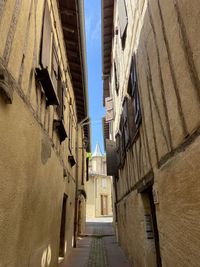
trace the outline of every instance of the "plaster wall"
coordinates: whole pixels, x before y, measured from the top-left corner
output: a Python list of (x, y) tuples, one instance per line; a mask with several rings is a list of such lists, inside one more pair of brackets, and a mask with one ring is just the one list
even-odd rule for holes
[[(0, 100), (0, 122), (1, 126), (0, 137), (0, 191), (1, 195), (0, 204), (0, 266), (21, 267), (42, 267), (49, 266), (54, 267), (58, 265), (61, 220), (63, 195), (67, 195), (65, 234), (65, 257), (72, 247), (73, 239), (76, 186), (81, 178), (77, 174), (82, 172), (82, 161), (78, 159), (76, 151), (76, 143), (78, 132), (82, 137), (82, 129), (78, 129), (74, 94), (70, 74), (65, 72), (68, 65), (59, 14), (56, 1), (52, 0), (47, 1), (52, 22), (52, 32), (56, 45), (60, 64), (62, 80), (66, 86), (64, 101), (64, 125), (68, 135), (69, 131), (69, 112), (71, 112), (72, 138), (72, 147), (69, 151), (69, 138), (61, 143), (58, 134), (53, 127), (53, 120), (58, 118), (55, 106), (46, 106), (46, 97), (40, 84), (35, 81), (35, 68), (39, 66), (40, 50), (44, 1), (23, 0), (17, 1), (8, 0), (0, 5), (0, 35), (2, 41), (0, 47), (0, 67), (5, 70), (10, 81), (13, 92), (12, 104), (6, 104), (1, 95)], [(78, 167), (71, 167), (68, 161), (68, 156), (72, 154), (76, 159)], [(81, 141), (78, 146), (83, 146)], [(84, 153), (84, 165), (85, 163), (85, 151)], [(85, 206), (83, 212), (83, 218)]]
[[(200, 219), (198, 211), (199, 195), (198, 167), (199, 155), (199, 111), (200, 106), (199, 89), (199, 79), (200, 47), (197, 33), (199, 26), (198, 18), (200, 10), (198, 1), (191, 2), (171, 0), (166, 2), (157, 0), (149, 1), (126, 1), (128, 19), (127, 34), (124, 50), (121, 43), (120, 34), (115, 35), (113, 42), (113, 60), (118, 59), (119, 95), (115, 91), (113, 67), (111, 71), (111, 94), (114, 99), (115, 118), (113, 122), (113, 130), (112, 134), (113, 140), (118, 131), (123, 101), (127, 91), (132, 54), (135, 52), (138, 87), (140, 98), (142, 117), (138, 138), (126, 151), (125, 165), (119, 170), (119, 177), (117, 181), (118, 209), (118, 223), (119, 240), (134, 266), (155, 266), (155, 248), (152, 244), (152, 240), (148, 240), (145, 235), (144, 218), (145, 213), (144, 202), (144, 194), (138, 192), (139, 187), (144, 184), (149, 173), (153, 174), (153, 187), (158, 195), (158, 203), (155, 205), (159, 236), (162, 266), (198, 266), (198, 251), (200, 235), (198, 223)], [(119, 27), (118, 10), (115, 5), (114, 28)]]

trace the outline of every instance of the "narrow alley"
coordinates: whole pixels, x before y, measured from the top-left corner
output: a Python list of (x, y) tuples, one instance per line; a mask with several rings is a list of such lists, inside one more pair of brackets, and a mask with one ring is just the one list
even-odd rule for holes
[(200, 35), (200, 0), (0, 0), (0, 267), (199, 267), (200, 249)]
[(79, 238), (77, 245), (77, 248), (73, 248), (73, 249), (66, 261), (60, 267), (131, 267), (126, 258), (123, 252), (119, 246), (116, 239), (112, 224), (112, 218), (108, 217), (104, 218), (98, 218), (91, 220), (86, 223), (86, 234)]

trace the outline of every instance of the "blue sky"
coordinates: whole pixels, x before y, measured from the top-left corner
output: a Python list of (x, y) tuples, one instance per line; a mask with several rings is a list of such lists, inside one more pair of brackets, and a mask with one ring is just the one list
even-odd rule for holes
[(91, 121), (91, 132), (92, 134), (91, 139), (92, 145), (91, 143), (92, 153), (97, 142), (98, 142), (103, 153), (104, 151), (103, 137), (102, 124), (102, 118), (105, 113), (102, 102), (102, 71), (101, 38), (101, 0), (85, 0), (85, 16), (86, 38), (87, 53), (88, 73), (89, 100), (89, 110)]

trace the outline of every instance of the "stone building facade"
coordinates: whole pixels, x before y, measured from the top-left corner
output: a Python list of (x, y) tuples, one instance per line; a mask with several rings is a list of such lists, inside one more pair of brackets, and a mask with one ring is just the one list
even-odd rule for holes
[(200, 197), (199, 161), (200, 157), (200, 62), (199, 21), (200, 6), (197, 0), (192, 1), (170, 0), (166, 1), (156, 0), (116, 0), (102, 0), (103, 72), (104, 101), (107, 111), (104, 127), (107, 146), (108, 164), (108, 174), (114, 176), (115, 194), (115, 212), (120, 244), (125, 251), (133, 265), (138, 267), (171, 266), (199, 266), (199, 256), (200, 234), (199, 227), (200, 215), (199, 211)]
[(1, 195), (0, 206), (0, 266), (19, 267), (35, 267), (58, 266), (58, 259), (62, 260), (69, 252), (76, 240), (77, 233), (82, 231), (85, 209), (85, 185), (87, 168), (86, 161), (86, 145), (89, 139), (89, 127), (83, 126), (88, 118), (87, 95), (87, 72), (85, 56), (85, 40), (83, 6), (83, 1), (45, 0), (9, 0), (0, 2), (0, 34), (1, 38), (0, 49), (0, 123), (1, 127), (0, 136), (0, 191)]
[(89, 220), (90, 219), (103, 216), (112, 216), (112, 181), (110, 176), (107, 176), (106, 171), (106, 156), (102, 154), (102, 153), (98, 144), (97, 144), (95, 148), (95, 150), (90, 161), (89, 162), (89, 179), (87, 183), (86, 184), (86, 192), (87, 196), (86, 205), (86, 216)]

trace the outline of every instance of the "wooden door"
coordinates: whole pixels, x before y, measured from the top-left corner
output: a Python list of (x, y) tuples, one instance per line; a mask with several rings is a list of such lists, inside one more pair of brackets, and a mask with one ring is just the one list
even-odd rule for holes
[(108, 196), (106, 195), (101, 195), (101, 215), (108, 215)]
[(65, 253), (65, 239), (66, 223), (66, 217), (67, 201), (67, 197), (68, 199), (67, 195), (64, 194), (63, 198), (62, 211), (61, 219), (60, 236), (60, 244), (59, 253), (59, 257), (64, 257)]

